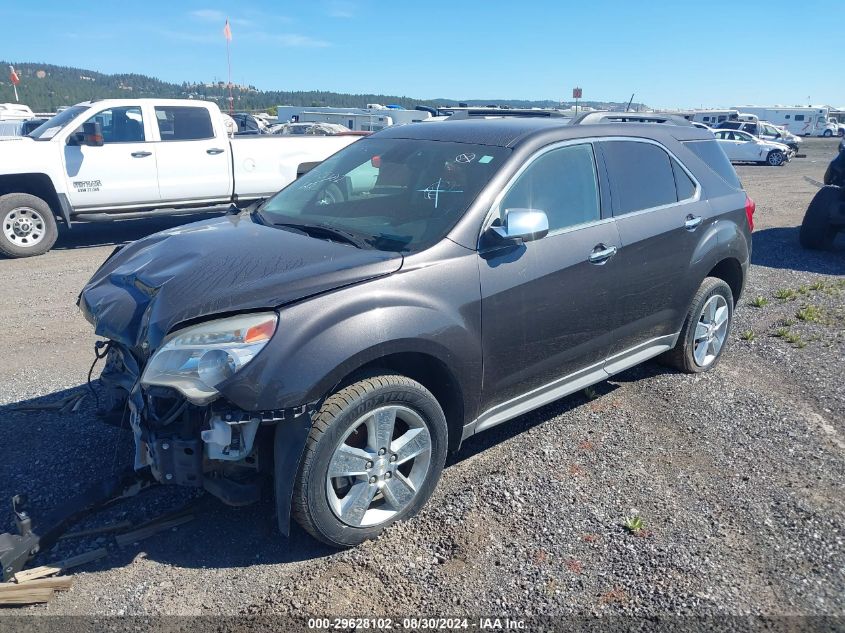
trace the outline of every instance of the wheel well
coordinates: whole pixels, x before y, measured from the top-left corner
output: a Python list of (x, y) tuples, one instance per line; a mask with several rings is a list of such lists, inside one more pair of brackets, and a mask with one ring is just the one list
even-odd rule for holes
[(730, 258), (721, 261), (708, 273), (707, 277), (715, 277), (721, 279), (727, 283), (731, 289), (734, 300), (734, 305), (738, 304), (743, 287), (743, 274), (741, 266), (737, 259)]
[(42, 199), (48, 204), (53, 212), (58, 218), (62, 219), (62, 211), (56, 191), (50, 178), (44, 173), (29, 173), (27, 174), (16, 174), (12, 176), (0, 176), (0, 196), (12, 193), (20, 193), (33, 195)]
[(445, 364), (435, 357), (422, 353), (405, 352), (393, 354), (374, 360), (360, 368), (345, 378), (340, 384), (348, 384), (355, 381), (361, 374), (382, 373), (386, 370), (394, 372), (415, 380), (428, 389), (437, 400), (444, 412), (449, 430), (449, 450), (457, 450), (461, 444), (464, 422), (463, 396), (457, 380)]

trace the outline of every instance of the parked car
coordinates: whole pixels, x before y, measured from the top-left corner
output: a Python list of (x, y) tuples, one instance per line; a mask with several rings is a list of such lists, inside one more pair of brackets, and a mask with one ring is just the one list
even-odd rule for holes
[(797, 153), (800, 147), (801, 138), (784, 129), (780, 129), (769, 123), (756, 121), (749, 122), (737, 121), (725, 121), (717, 125), (717, 129), (728, 129), (741, 130), (763, 140), (770, 141), (783, 144), (790, 148), (793, 152)]
[(292, 123), (277, 124), (272, 126), (268, 129), (268, 133), (283, 135), (325, 135), (348, 134), (352, 131), (345, 126), (336, 123), (302, 122)]
[(740, 130), (724, 130), (716, 129), (714, 134), (721, 148), (732, 162), (751, 162), (779, 166), (786, 164), (792, 156), (792, 150), (785, 145), (760, 139)]
[(236, 113), (230, 116), (235, 122), (238, 128), (234, 135), (257, 135), (266, 133), (266, 123), (263, 121), (248, 113)]
[(213, 103), (193, 100), (119, 99), (81, 103), (64, 111), (37, 128), (29, 136), (2, 142), (0, 153), (0, 253), (9, 257), (35, 256), (49, 250), (57, 238), (57, 220), (71, 226), (72, 220), (101, 220), (145, 216), (154, 213), (185, 213), (188, 209), (248, 202), (267, 197), (296, 178), (303, 170), (355, 141), (357, 137), (317, 137), (229, 138), (219, 108)]
[(799, 236), (800, 243), (803, 247), (813, 249), (826, 249), (832, 245), (838, 233), (845, 230), (845, 139), (840, 144), (840, 151), (827, 168), (824, 177), (824, 187), (819, 190), (812, 200), (803, 218)]
[(162, 232), (115, 250), (82, 290), (78, 304), (98, 335), (108, 340), (107, 364), (102, 376), (118, 416), (128, 404), (136, 446), (136, 468), (148, 468), (161, 483), (202, 487), (233, 505), (257, 500), (262, 474), (272, 474), (279, 527), (287, 535), (290, 512), (313, 536), (334, 546), (351, 546), (378, 535), (385, 526), (416, 514), (432, 494), (449, 450), (457, 451), (465, 439), (657, 356), (683, 372), (698, 373), (716, 368), (728, 340), (734, 309), (742, 293), (749, 264), (754, 206), (712, 135), (691, 126), (640, 124), (566, 125), (555, 119), (503, 119), (410, 124), (388, 128), (341, 150), (255, 209)]

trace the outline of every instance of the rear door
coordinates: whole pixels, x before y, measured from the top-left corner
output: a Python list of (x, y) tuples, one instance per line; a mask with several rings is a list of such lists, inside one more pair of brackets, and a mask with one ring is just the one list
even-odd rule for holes
[(82, 126), (72, 132), (63, 151), (63, 156), (69, 201), (75, 209), (108, 208), (126, 205), (156, 204), (159, 200), (156, 164), (156, 144), (150, 140), (151, 131), (148, 113), (143, 112), (140, 105), (105, 108), (98, 111), (84, 122), (100, 123), (104, 144), (99, 147), (78, 145), (75, 141), (82, 134)]
[(163, 202), (185, 200), (191, 200), (215, 202), (228, 199), (232, 194), (231, 153), (228, 139), (224, 130), (221, 116), (212, 117), (209, 109), (202, 106), (154, 105), (154, 114), (156, 130), (159, 139), (157, 160), (159, 190)]
[(549, 220), (550, 232), (544, 238), (518, 245), (493, 247), (479, 252), (482, 305), (484, 395), (481, 408), (489, 412), (480, 422), (479, 430), (496, 418), (490, 411), (510, 409), (530, 399), (532, 389), (539, 396), (561, 385), (561, 378), (586, 371), (600, 372), (610, 346), (609, 334), (615, 299), (615, 279), (620, 267), (612, 256), (590, 262), (595, 253), (611, 253), (619, 247), (619, 238), (609, 210), (603, 214), (593, 147), (591, 143), (575, 142), (543, 150), (531, 160), (505, 189), (488, 220), (488, 225), (497, 223), (506, 209), (529, 208), (545, 211)]
[(615, 371), (614, 362), (624, 362), (633, 353), (671, 344), (673, 335), (679, 331), (688, 308), (691, 261), (700, 238), (710, 221), (710, 212), (706, 201), (701, 200), (700, 187), (687, 170), (661, 144), (643, 139), (606, 140), (598, 144), (605, 162), (611, 195), (613, 212), (622, 245), (615, 259), (617, 281), (612, 313), (614, 332), (611, 354), (608, 370)]

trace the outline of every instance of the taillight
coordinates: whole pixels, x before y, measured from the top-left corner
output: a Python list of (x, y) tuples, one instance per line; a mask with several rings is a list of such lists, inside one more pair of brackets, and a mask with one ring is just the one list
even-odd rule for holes
[(756, 210), (756, 204), (753, 199), (747, 196), (746, 200), (745, 209), (748, 225), (750, 230), (753, 231), (754, 227), (753, 216)]

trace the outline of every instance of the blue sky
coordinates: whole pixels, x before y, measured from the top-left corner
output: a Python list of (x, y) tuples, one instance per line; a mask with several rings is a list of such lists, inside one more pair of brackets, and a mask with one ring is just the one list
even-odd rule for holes
[(44, 0), (37, 3), (5, 3), (2, 12), (6, 24), (0, 44), (0, 59), (54, 63), (107, 72), (139, 72), (175, 82), (226, 79), (225, 41), (222, 32), (226, 16), (231, 20), (233, 81), (268, 89), (314, 89), (406, 95), (421, 98), (479, 98), (570, 99), (572, 86), (582, 86), (585, 99), (624, 101), (636, 92), (635, 100), (659, 107), (727, 106), (740, 104), (819, 103), (845, 106), (845, 81), (842, 70), (842, 11), (829, 1), (709, 2), (582, 2), (573, 7), (562, 1), (497, 1), (309, 0), (297, 2), (146, 0), (142, 2), (76, 2)]

